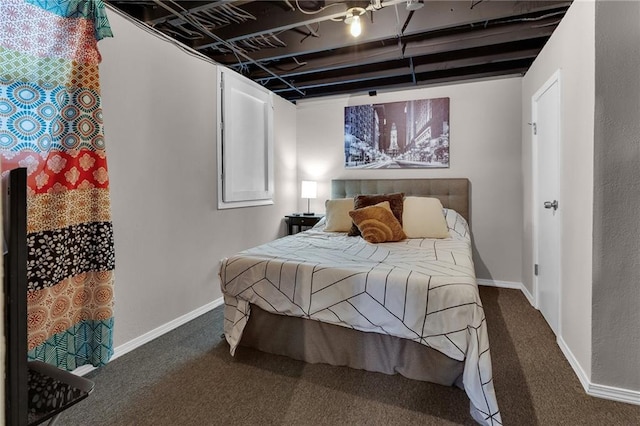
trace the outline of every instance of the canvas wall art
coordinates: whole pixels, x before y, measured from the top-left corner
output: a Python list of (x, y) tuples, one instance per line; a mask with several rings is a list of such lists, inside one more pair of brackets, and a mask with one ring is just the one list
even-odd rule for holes
[(345, 107), (344, 120), (344, 151), (346, 168), (376, 169), (389, 168), (449, 168), (449, 98), (427, 99)]

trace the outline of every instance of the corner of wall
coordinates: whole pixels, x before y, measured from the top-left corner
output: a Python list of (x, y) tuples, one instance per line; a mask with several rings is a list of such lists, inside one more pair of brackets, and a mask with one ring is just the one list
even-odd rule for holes
[(531, 132), (526, 123), (531, 121), (531, 98), (553, 73), (560, 69), (562, 82), (561, 91), (561, 129), (562, 151), (560, 158), (561, 179), (560, 198), (563, 208), (562, 231), (562, 279), (559, 339), (574, 363), (577, 374), (587, 380), (591, 374), (591, 311), (591, 291), (593, 278), (591, 270), (593, 211), (593, 134), (595, 89), (594, 50), (595, 7), (593, 2), (579, 2), (572, 3), (567, 13), (524, 77), (522, 85), (522, 158), (524, 219), (523, 236), (523, 285), (533, 294), (533, 263), (534, 257), (533, 201), (532, 139)]
[[(598, 1), (595, 7), (595, 96), (598, 101), (595, 105), (593, 208), (593, 246), (592, 327), (592, 380), (614, 388), (621, 387), (640, 394), (640, 340), (637, 333), (640, 328), (640, 293), (638, 286), (640, 271), (637, 254), (640, 249), (640, 226), (636, 215), (640, 207), (639, 185), (640, 177), (640, 148), (640, 122), (637, 117), (640, 106), (640, 82), (637, 71), (640, 66), (640, 2), (610, 2)], [(598, 385), (601, 390), (607, 387)]]

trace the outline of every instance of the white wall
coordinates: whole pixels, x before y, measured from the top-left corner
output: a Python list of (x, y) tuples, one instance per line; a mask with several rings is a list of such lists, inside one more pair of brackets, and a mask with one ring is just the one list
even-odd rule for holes
[(640, 2), (597, 2), (595, 20), (596, 83), (595, 130), (593, 275), (592, 382), (637, 391), (636, 403), (640, 404), (640, 284), (640, 222), (637, 215), (640, 210), (640, 98)]
[(99, 45), (103, 59), (100, 69), (116, 251), (115, 288), (115, 348), (221, 297), (217, 272), (219, 260), (238, 251), (273, 239), (284, 234), (283, 215), (295, 210), (296, 154), (295, 106), (277, 97), (275, 103), (275, 205), (218, 211), (216, 191), (216, 67), (146, 32), (110, 10), (109, 17), (115, 38), (102, 40)]
[[(481, 278), (521, 283), (521, 253), (522, 206), (521, 197), (521, 78), (503, 79), (382, 93), (372, 98), (366, 95), (343, 96), (298, 102), (298, 174), (300, 179), (318, 180), (318, 198), (312, 201), (311, 211), (324, 212), (324, 200), (330, 197), (330, 179), (349, 178), (372, 179), (458, 177), (468, 177), (472, 185), (472, 228), (476, 247), (475, 260), (477, 277)], [(344, 107), (348, 106), (440, 97), (450, 97), (450, 169), (345, 170), (344, 165)], [(306, 202), (301, 200), (297, 210), (306, 209)]]
[(524, 211), (523, 246), (523, 282), (528, 291), (533, 294), (532, 176), (531, 164), (532, 140), (531, 129), (526, 123), (531, 121), (531, 98), (556, 70), (560, 69), (561, 89), (561, 148), (560, 161), (561, 175), (559, 204), (562, 210), (562, 246), (561, 251), (562, 273), (561, 311), (559, 335), (584, 371), (586, 377), (590, 377), (591, 353), (592, 226), (593, 222), (593, 149), (595, 68), (594, 64), (595, 50), (594, 33), (595, 7), (592, 1), (575, 1), (547, 43), (522, 80), (522, 160)]

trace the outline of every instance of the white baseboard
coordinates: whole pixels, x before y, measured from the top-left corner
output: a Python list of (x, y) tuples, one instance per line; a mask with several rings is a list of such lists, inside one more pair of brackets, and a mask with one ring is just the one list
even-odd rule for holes
[(71, 372), (76, 375), (81, 376), (83, 376), (96, 369), (97, 368), (89, 364), (88, 364), (77, 368), (72, 371)]
[(592, 396), (636, 405), (640, 405), (640, 391), (636, 391), (604, 385), (590, 383), (587, 393)]
[[(213, 301), (190, 312), (164, 324), (146, 333), (115, 348), (114, 353), (110, 360), (112, 361), (168, 332), (173, 330), (178, 327), (223, 304), (223, 298), (221, 297)], [(84, 365), (72, 371), (76, 375), (82, 376), (94, 370), (96, 367), (89, 365)]]
[(475, 279), (479, 285), (493, 287), (513, 289), (522, 289), (522, 283), (515, 282), (503, 281), (484, 279)]
[(512, 289), (516, 289), (521, 290), (531, 305), (535, 307), (534, 300), (531, 294), (528, 290), (523, 284), (524, 283), (516, 282), (503, 281), (484, 279), (478, 279), (476, 280), (479, 285), (492, 287)]
[[(586, 393), (591, 396), (636, 405), (640, 405), (640, 391), (637, 391), (592, 383), (580, 364), (571, 351), (562, 337), (557, 337), (557, 343), (578, 378)], [(476, 279), (479, 285), (502, 288), (515, 289), (520, 289), (532, 306), (535, 308), (534, 298), (526, 287), (521, 283), (500, 281), (483, 279)]]
[(533, 307), (537, 309), (536, 307), (535, 300), (533, 296), (526, 287), (522, 283), (521, 290), (531, 305)]
[(561, 336), (557, 336), (556, 340), (558, 345), (574, 371), (583, 387), (588, 394), (588, 389), (590, 385), (590, 380), (586, 373), (571, 351), (566, 343)]
[(557, 337), (557, 343), (577, 376), (587, 394), (594, 397), (612, 400), (629, 404), (640, 405), (640, 391), (636, 391), (627, 389), (592, 383), (571, 351), (562, 337)]

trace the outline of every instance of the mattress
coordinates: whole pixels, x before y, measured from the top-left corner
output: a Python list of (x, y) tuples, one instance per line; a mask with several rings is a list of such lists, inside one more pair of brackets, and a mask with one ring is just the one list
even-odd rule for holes
[(245, 251), (221, 261), (220, 270), (221, 285), (225, 302), (225, 335), (233, 355), (239, 343), (254, 305), (269, 313), (307, 319), (369, 333), (375, 333), (408, 340), (437, 351), (454, 360), (464, 361), (463, 382), (465, 390), (471, 401), (473, 418), (483, 424), (500, 424), (500, 416), (493, 386), (489, 345), (485, 318), (476, 283), (468, 225), (464, 218), (452, 210), (445, 209), (445, 216), (452, 238), (440, 239), (409, 239), (391, 243), (371, 244), (359, 237), (349, 237), (342, 233), (324, 232), (321, 224), (308, 231), (279, 239)]

